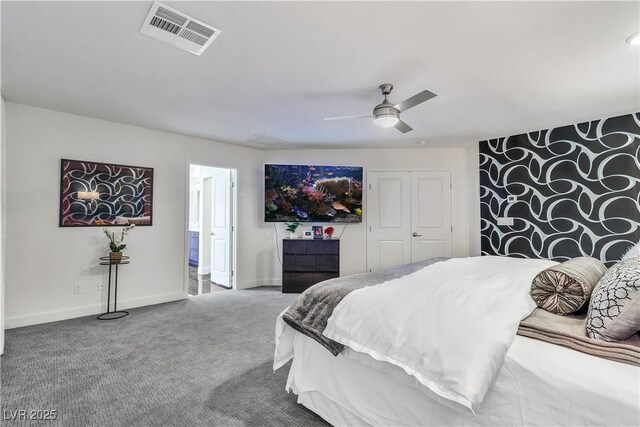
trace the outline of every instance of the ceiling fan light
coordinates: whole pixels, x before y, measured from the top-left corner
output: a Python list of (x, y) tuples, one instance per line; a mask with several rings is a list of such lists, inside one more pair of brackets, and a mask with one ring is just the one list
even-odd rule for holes
[(373, 118), (373, 120), (376, 125), (382, 128), (390, 128), (395, 126), (399, 121), (399, 119), (397, 115), (379, 115)]

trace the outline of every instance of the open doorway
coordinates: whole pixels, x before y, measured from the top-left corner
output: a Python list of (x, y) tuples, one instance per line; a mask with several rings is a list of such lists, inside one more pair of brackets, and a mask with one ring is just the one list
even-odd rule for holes
[(188, 237), (188, 295), (193, 296), (202, 295), (234, 288), (235, 274), (235, 190), (236, 170), (232, 169), (194, 164), (189, 164)]

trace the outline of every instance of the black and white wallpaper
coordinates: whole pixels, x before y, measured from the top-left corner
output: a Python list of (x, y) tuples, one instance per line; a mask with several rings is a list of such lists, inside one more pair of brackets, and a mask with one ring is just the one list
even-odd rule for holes
[[(502, 255), (531, 258), (548, 258), (561, 261), (578, 256), (594, 256), (610, 267), (632, 245), (640, 241), (640, 112), (617, 117), (480, 142), (481, 247), (483, 255)], [(513, 217), (514, 225), (498, 225), (498, 217)], [(516, 201), (507, 201), (510, 195), (516, 197)]]

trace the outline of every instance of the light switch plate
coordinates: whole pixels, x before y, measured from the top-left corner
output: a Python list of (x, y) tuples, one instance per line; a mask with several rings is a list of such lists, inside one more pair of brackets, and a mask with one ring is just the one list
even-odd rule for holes
[(499, 217), (497, 220), (498, 225), (501, 226), (513, 226), (514, 224), (514, 219), (511, 217)]

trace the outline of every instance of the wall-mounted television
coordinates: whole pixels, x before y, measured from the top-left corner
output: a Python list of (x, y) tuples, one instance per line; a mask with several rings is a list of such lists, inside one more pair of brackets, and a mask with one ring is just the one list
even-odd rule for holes
[(264, 206), (265, 222), (328, 222), (357, 223), (362, 221), (363, 209), (362, 202), (363, 180), (363, 168), (355, 166), (284, 165), (266, 164), (265, 169)]

